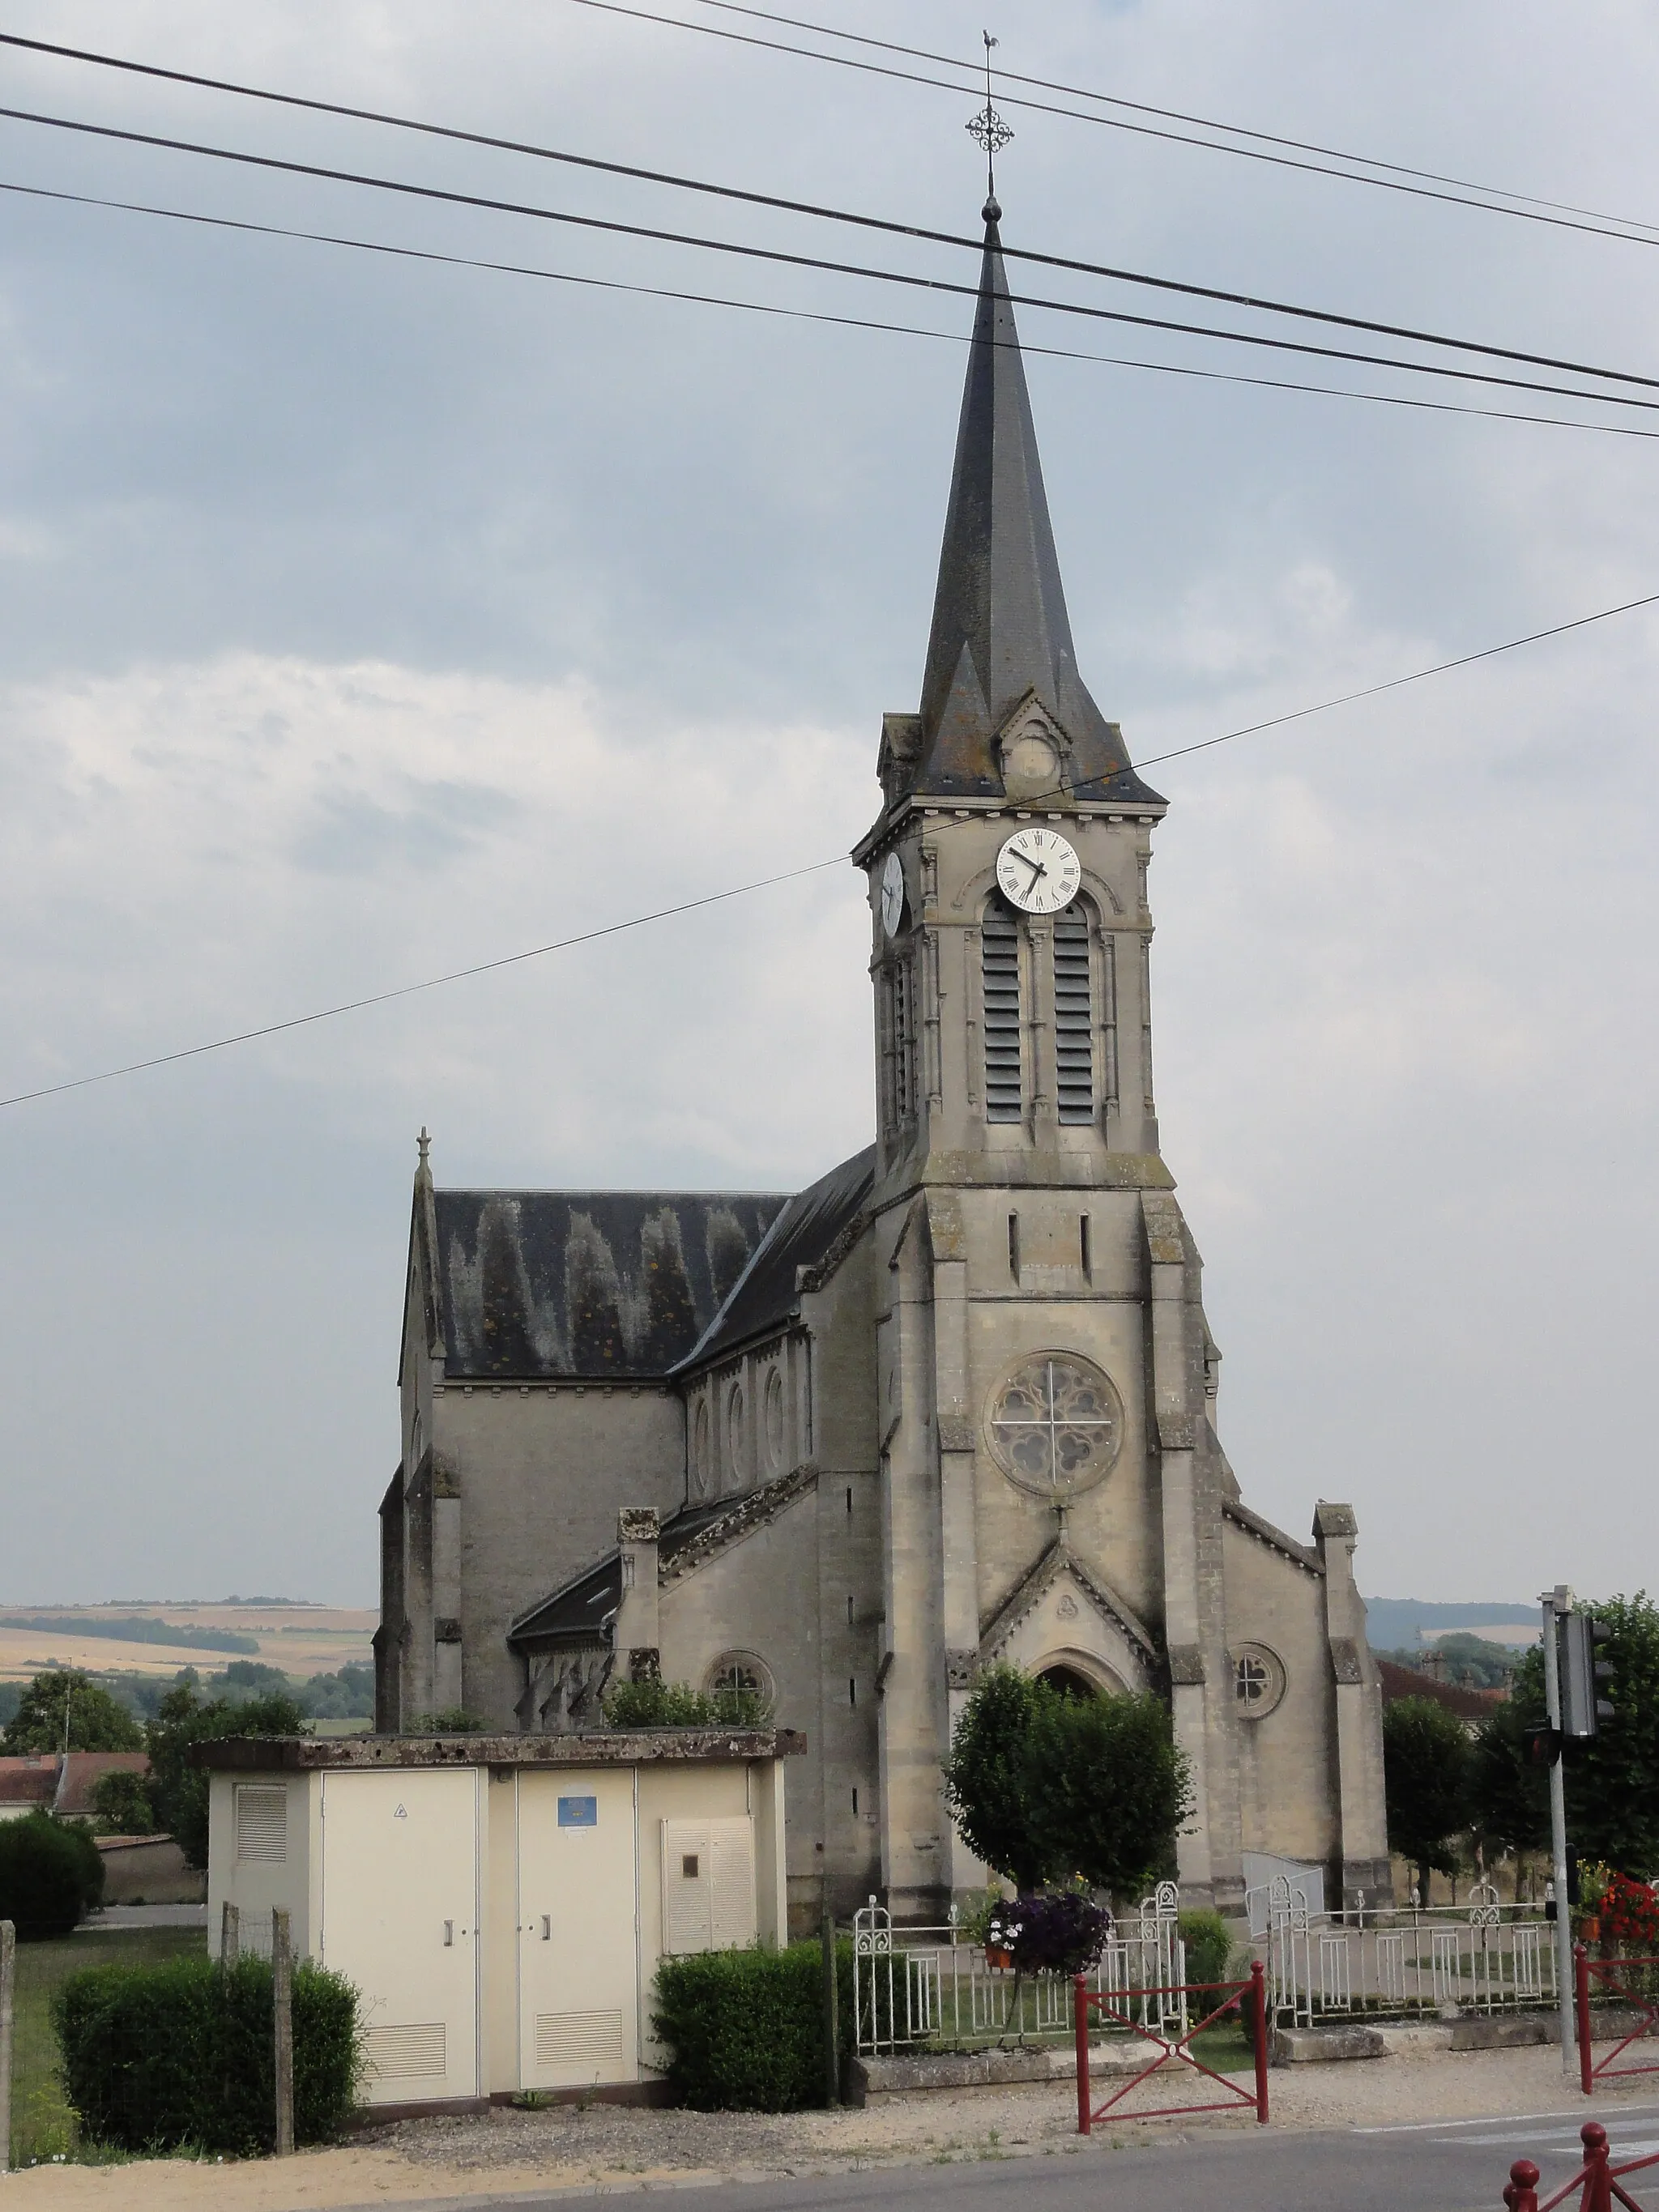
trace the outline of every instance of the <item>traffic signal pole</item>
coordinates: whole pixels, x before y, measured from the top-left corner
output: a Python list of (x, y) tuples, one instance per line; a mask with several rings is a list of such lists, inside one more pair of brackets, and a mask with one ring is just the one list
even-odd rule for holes
[(1563, 2071), (1571, 2076), (1575, 2068), (1574, 1985), (1571, 1913), (1569, 1899), (1562, 1729), (1563, 1725), (1558, 1617), (1573, 1610), (1572, 1592), (1564, 1585), (1542, 1596), (1542, 1643), (1547, 1722), (1553, 1734), (1554, 1753), (1549, 1769), (1552, 1859), (1555, 1902), (1556, 1969)]

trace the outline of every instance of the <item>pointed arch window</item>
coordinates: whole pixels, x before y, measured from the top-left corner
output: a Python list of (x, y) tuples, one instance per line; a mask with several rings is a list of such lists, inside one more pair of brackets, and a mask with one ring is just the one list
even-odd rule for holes
[(1095, 1114), (1094, 1013), (1089, 914), (1079, 900), (1056, 917), (1053, 930), (1055, 1056), (1058, 1117), (1061, 1124), (1088, 1124)]
[(986, 1116), (990, 1122), (1017, 1122), (1021, 1121), (1024, 1105), (1021, 1056), (1021, 1004), (1020, 946), (1018, 922), (1012, 908), (1000, 896), (987, 905), (981, 930)]

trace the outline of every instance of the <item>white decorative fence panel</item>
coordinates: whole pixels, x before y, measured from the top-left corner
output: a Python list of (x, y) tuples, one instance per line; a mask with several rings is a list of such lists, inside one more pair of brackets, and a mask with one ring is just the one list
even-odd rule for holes
[(1255, 1941), (1267, 1968), (1269, 2005), (1274, 2020), (1289, 2026), (1359, 2015), (1449, 2016), (1553, 2004), (1556, 1990), (1554, 1953), (1547, 1923), (1537, 1908), (1503, 1906), (1491, 1884), (1476, 1884), (1467, 1907), (1366, 1911), (1343, 1916), (1309, 1912), (1305, 1901), (1282, 1878), (1273, 1882), (1265, 1930)]

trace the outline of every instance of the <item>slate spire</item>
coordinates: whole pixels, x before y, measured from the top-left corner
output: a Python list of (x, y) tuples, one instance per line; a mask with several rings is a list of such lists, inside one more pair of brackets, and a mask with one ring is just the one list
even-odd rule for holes
[(1129, 770), (1120, 732), (1106, 722), (1079, 673), (1048, 507), (1033, 419), (1000, 239), (1000, 209), (993, 197), (984, 205), (986, 232), (981, 274), (965, 382), (915, 750), (918, 769), (913, 789), (940, 795), (998, 795), (1003, 791), (994, 740), (1021, 699), (1032, 693), (1062, 732), (1067, 749), (1064, 774), (1068, 788), (1096, 794), (1116, 778), (1122, 795), (1142, 789)]

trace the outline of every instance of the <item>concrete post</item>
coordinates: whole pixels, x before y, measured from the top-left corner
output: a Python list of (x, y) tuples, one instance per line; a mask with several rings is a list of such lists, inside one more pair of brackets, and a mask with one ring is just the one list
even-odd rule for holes
[(15, 1923), (0, 1919), (0, 2174), (10, 2170), (11, 2099), (15, 1954)]
[(273, 1911), (272, 1958), (273, 1980), (273, 2040), (275, 2088), (275, 2154), (279, 2156), (291, 2155), (295, 2148), (292, 1996), (292, 1959), (289, 1912), (280, 1908)]

